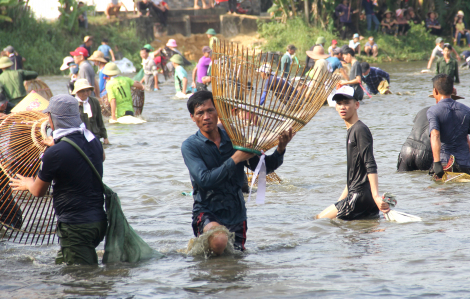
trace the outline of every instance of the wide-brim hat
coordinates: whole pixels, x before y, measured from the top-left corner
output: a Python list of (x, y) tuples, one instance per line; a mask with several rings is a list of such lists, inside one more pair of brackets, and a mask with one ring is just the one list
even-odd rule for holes
[(11, 67), (13, 64), (13, 62), (7, 57), (1, 57), (0, 60), (0, 69)]
[[(453, 100), (465, 99), (466, 98), (456, 95), (452, 94), (451, 97)], [(432, 94), (429, 95), (430, 98), (434, 98), (434, 95)]]
[(103, 52), (97, 50), (93, 52), (93, 56), (92, 54), (88, 59), (88, 60), (93, 61), (98, 61), (103, 63), (107, 63), (108, 62), (104, 57), (104, 53), (101, 53)]
[(211, 28), (207, 30), (206, 33), (206, 34), (215, 35), (216, 35), (216, 31), (212, 28)]
[(166, 45), (168, 47), (172, 47), (176, 48), (177, 46), (177, 44), (175, 40), (173, 39), (169, 39)]
[(394, 14), (394, 12), (393, 12), (388, 9), (383, 13), (384, 16), (389, 13), (393, 16)]
[(306, 51), (307, 56), (315, 60), (321, 59), (325, 59), (329, 57), (329, 55), (324, 53), (324, 48), (320, 46), (315, 46), (313, 50), (314, 51)]
[(63, 59), (63, 63), (60, 68), (61, 71), (63, 71), (69, 68), (70, 67), (69, 64), (73, 62), (74, 62), (74, 61), (73, 57), (69, 56), (68, 56)]
[(87, 79), (79, 79), (75, 81), (74, 86), (74, 90), (72, 91), (72, 95), (75, 95), (78, 91), (86, 89), (94, 89), (94, 87), (90, 85)]
[(170, 62), (176, 63), (176, 64), (180, 65), (184, 64), (184, 62), (183, 58), (180, 54), (176, 54), (174, 55), (170, 58)]
[(108, 63), (107, 63), (102, 72), (106, 75), (108, 76), (112, 76), (120, 74), (121, 72), (117, 65), (115, 63), (111, 62), (110, 62)]

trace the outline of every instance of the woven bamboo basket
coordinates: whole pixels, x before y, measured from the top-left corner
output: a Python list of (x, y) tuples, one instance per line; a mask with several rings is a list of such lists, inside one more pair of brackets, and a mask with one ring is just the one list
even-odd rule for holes
[(11, 179), (18, 174), (29, 177), (36, 177), (41, 161), (40, 157), (47, 147), (41, 142), (44, 140), (48, 119), (46, 115), (40, 112), (20, 112), (8, 115), (0, 119), (0, 227), (0, 237), (19, 243), (30, 244), (40, 244), (54, 242), (56, 227), (55, 214), (52, 204), (50, 189), (45, 196), (39, 198), (26, 191), (12, 191), (9, 185)]
[(34, 79), (32, 80), (24, 81), (24, 85), (26, 90), (28, 94), (33, 90), (47, 100), (51, 100), (50, 99), (53, 95), (50, 89), (46, 83), (39, 79)]
[[(145, 92), (142, 90), (132, 87), (131, 89), (133, 101), (134, 115), (137, 116), (141, 115), (143, 110), (145, 99)], [(110, 117), (111, 115), (111, 109), (110, 104), (108, 100), (107, 94), (105, 95), (99, 99), (100, 104), (102, 113), (102, 115), (106, 117)]]
[[(216, 46), (212, 58), (212, 76), (214, 100), (218, 115), (226, 130), (235, 148), (260, 155), (262, 151), (267, 151), (277, 145), (279, 135), (291, 127), (296, 133), (308, 123), (319, 110), (340, 79), (338, 75), (327, 72), (315, 72), (312, 78), (306, 78), (300, 77), (306, 70), (293, 63), (288, 73), (282, 78), (280, 61), (277, 65), (273, 65), (273, 56), (268, 62), (268, 55), (259, 54), (254, 51), (231, 44), (220, 43)], [(266, 91), (265, 101), (261, 104), (261, 99), (264, 91)]]
[[(274, 172), (272, 172), (266, 176), (266, 182), (269, 183), (281, 183), (282, 181), (280, 177)], [(251, 185), (254, 173), (248, 168), (246, 168), (246, 172), (248, 181), (248, 185)], [(255, 184), (253, 185), (257, 185), (258, 183), (258, 175), (255, 180)]]

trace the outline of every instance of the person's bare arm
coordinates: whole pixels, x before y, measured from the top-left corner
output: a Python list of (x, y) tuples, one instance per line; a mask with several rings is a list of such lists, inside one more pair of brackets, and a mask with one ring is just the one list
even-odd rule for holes
[(134, 81), (133, 87), (136, 87), (137, 89), (144, 90), (144, 86), (140, 83), (136, 81)]
[(197, 70), (197, 66), (196, 66), (193, 71), (192, 76), (192, 87), (195, 88), (196, 88), (196, 80)]
[(456, 48), (452, 48), (452, 50), (455, 55), (457, 60), (460, 61), (461, 59), (458, 53), (455, 49)]
[(186, 77), (182, 79), (183, 90), (181, 91), (184, 93), (186, 93), (187, 90), (188, 80)]
[(29, 191), (32, 195), (36, 197), (40, 197), (45, 195), (50, 185), (50, 182), (45, 182), (38, 178), (38, 176), (35, 180), (33, 177), (24, 177), (18, 174), (16, 175), (17, 179), (11, 179), (11, 183), (10, 184), (14, 191)]
[(109, 51), (111, 55), (112, 59), (112, 61), (115, 61), (115, 58), (114, 53), (112, 49), (109, 50)]
[(352, 80), (348, 81), (340, 81), (341, 85), (345, 85), (360, 84), (362, 83), (361, 76), (356, 76), (356, 78)]
[(348, 193), (348, 189), (347, 185), (346, 185), (343, 191), (338, 200), (338, 201), (342, 200), (347, 197)]
[(378, 177), (377, 173), (371, 173), (367, 175), (369, 176), (368, 177), (371, 188), (371, 192), (378, 209), (384, 213), (390, 212), (390, 208), (388, 204), (381, 199), (383, 198), (379, 195), (378, 186)]
[(427, 69), (430, 69), (432, 65), (433, 59), (434, 61), (435, 56), (431, 55), (430, 59), (427, 66)]
[(433, 129), (431, 132), (430, 140), (431, 142), (431, 146), (433, 154), (433, 162), (439, 162), (441, 161), (440, 156), (441, 147), (440, 132), (437, 130)]
[(116, 121), (117, 120), (116, 113), (116, 99), (114, 98), (109, 101), (110, 102), (111, 110), (111, 119)]

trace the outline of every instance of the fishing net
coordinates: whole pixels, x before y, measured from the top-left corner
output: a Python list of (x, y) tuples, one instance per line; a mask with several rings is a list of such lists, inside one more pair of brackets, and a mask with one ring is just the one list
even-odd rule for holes
[(214, 101), (219, 117), (236, 149), (254, 153), (260, 155), (262, 151), (266, 152), (277, 145), (279, 135), (291, 127), (296, 133), (307, 124), (319, 110), (340, 79), (338, 75), (313, 69), (312, 77), (305, 78), (301, 76), (306, 70), (293, 63), (288, 73), (282, 74), (280, 62), (273, 66), (273, 57), (269, 60), (267, 55), (236, 46), (221, 43), (216, 45), (212, 58), (212, 76)]
[(27, 92), (28, 93), (29, 93), (34, 90), (37, 93), (47, 100), (49, 100), (53, 95), (50, 89), (46, 83), (39, 79), (32, 79), (34, 80), (30, 80), (24, 81), (24, 85)]
[(461, 182), (465, 183), (470, 182), (470, 175), (466, 173), (458, 172), (454, 172), (459, 170), (459, 168), (456, 162), (455, 157), (454, 155), (450, 155), (448, 162), (444, 168), (443, 167), (444, 173), (444, 174), (441, 179), (434, 174), (433, 176), (433, 180), (439, 182), (447, 183), (448, 182)]
[[(132, 87), (131, 89), (133, 102), (134, 114), (136, 116), (138, 116), (142, 114), (143, 106), (144, 108), (145, 96), (145, 92), (142, 90)], [(111, 108), (110, 103), (109, 103), (107, 94), (102, 97), (99, 100), (101, 108), (102, 115), (106, 117), (110, 117), (111, 115)]]
[(0, 118), (0, 217), (1, 237), (17, 243), (30, 244), (40, 244), (53, 242), (55, 238), (56, 224), (50, 189), (44, 197), (35, 197), (27, 191), (12, 191), (9, 185), (11, 179), (18, 174), (28, 177), (36, 176), (41, 162), (40, 157), (47, 147), (41, 143), (44, 139), (48, 119), (46, 115), (40, 112), (19, 112)]

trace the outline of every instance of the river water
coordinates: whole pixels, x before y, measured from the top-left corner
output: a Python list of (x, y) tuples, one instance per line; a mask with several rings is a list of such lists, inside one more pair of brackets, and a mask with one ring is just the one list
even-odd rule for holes
[[(376, 96), (364, 100), (359, 111), (360, 119), (369, 126), (374, 138), (374, 150), (379, 172), (379, 188), (381, 193), (388, 191), (397, 195), (398, 205), (396, 209), (423, 217), (423, 222), (400, 224), (379, 220), (345, 222), (338, 220), (313, 220), (315, 215), (337, 200), (346, 183), (345, 125), (333, 107), (323, 107), (308, 125), (298, 133), (288, 147), (283, 164), (277, 171), (283, 183), (267, 186), (266, 205), (248, 204), (247, 250), (244, 254), (209, 258), (187, 256), (179, 252), (193, 236), (191, 225), (192, 198), (180, 194), (191, 190), (188, 171), (183, 162), (180, 150), (181, 143), (197, 130), (187, 111), (185, 101), (170, 99), (174, 92), (173, 83), (163, 83), (161, 91), (147, 93), (143, 116), (148, 122), (141, 125), (107, 125), (111, 145), (106, 148), (107, 159), (104, 164), (104, 182), (120, 195), (124, 211), (130, 223), (150, 246), (166, 254), (166, 258), (131, 264), (102, 265), (94, 267), (54, 265), (58, 244), (33, 247), (0, 242), (0, 298), (74, 298), (78, 297), (149, 298), (227, 297), (231, 298), (282, 297), (371, 298), (380, 296), (413, 298), (438, 296), (452, 298), (470, 297), (470, 241), (468, 203), (470, 184), (461, 183), (441, 184), (432, 182), (426, 172), (396, 173), (396, 164), (399, 151), (411, 129), (414, 116), (421, 109), (435, 102), (426, 96), (431, 92), (431, 75), (418, 73), (426, 66), (426, 62), (385, 64), (379, 66), (391, 74), (391, 90), (405, 95)], [(64, 77), (43, 77), (55, 95), (66, 92)], [(470, 105), (469, 72), (461, 74), (461, 84), (457, 86), (459, 94), (468, 97), (460, 102)]]

